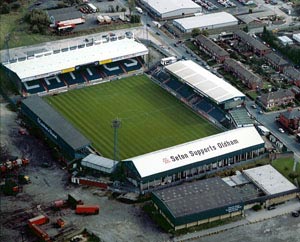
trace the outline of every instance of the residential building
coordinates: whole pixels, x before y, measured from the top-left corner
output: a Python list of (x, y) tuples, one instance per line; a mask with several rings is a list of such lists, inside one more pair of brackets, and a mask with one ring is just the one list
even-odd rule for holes
[(261, 78), (249, 70), (242, 64), (234, 59), (229, 58), (224, 61), (224, 69), (227, 71), (232, 73), (242, 81), (248, 88), (253, 89), (262, 88), (263, 84)]
[(286, 112), (280, 113), (278, 121), (287, 129), (292, 133), (300, 133), (300, 111), (299, 109), (295, 109), (289, 108), (285, 111)]
[(270, 52), (264, 56), (265, 60), (274, 68), (278, 71), (283, 72), (284, 68), (288, 66), (289, 64), (288, 62), (281, 57), (276, 54), (272, 52)]
[(196, 37), (195, 44), (202, 50), (209, 55), (218, 62), (221, 63), (223, 63), (226, 58), (229, 58), (229, 53), (222, 48), (207, 37), (203, 35), (200, 35)]
[(266, 54), (272, 52), (270, 51), (272, 50), (262, 43), (245, 32), (240, 30), (236, 31), (234, 33), (235, 38), (237, 39), (248, 46), (251, 50), (251, 51), (259, 56), (263, 56)]
[(282, 105), (286, 105), (290, 103), (294, 103), (295, 95), (291, 90), (288, 90), (283, 89), (273, 92), (262, 94), (259, 100), (262, 105), (264, 109), (271, 109), (275, 107), (278, 107)]
[(284, 68), (283, 72), (291, 81), (292, 82), (297, 86), (300, 86), (300, 71), (299, 71), (295, 68), (290, 66), (285, 68)]

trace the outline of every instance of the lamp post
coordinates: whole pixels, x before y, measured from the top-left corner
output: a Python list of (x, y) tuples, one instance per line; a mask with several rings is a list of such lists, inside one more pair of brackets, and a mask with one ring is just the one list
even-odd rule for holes
[(121, 124), (121, 120), (117, 118), (112, 121), (112, 127), (114, 130), (114, 161), (118, 161), (116, 160), (119, 159), (118, 148), (118, 129), (120, 128)]

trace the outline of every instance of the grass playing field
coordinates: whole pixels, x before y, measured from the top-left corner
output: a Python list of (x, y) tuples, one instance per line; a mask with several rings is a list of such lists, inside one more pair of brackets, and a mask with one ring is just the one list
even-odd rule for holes
[(141, 75), (133, 77), (76, 90), (55, 96), (47, 97), (46, 100), (53, 106), (87, 137), (92, 143), (93, 147), (106, 157), (113, 158), (113, 129), (111, 126), (112, 120), (119, 118), (121, 121), (121, 126), (118, 131), (119, 154), (121, 159), (128, 158), (193, 140), (211, 135), (220, 132), (217, 128), (213, 126), (205, 120), (194, 113), (178, 100), (170, 94), (155, 84), (144, 75)]

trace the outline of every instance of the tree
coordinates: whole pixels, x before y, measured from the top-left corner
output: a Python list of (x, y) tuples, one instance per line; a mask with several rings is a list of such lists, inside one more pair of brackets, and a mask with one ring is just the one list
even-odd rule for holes
[(130, 17), (135, 8), (135, 1), (133, 0), (128, 0), (129, 13)]
[(201, 32), (199, 28), (195, 28), (191, 30), (193, 31), (191, 33), (192, 37), (194, 37), (198, 36)]
[(138, 15), (131, 15), (130, 20), (131, 23), (140, 23), (140, 16)]
[(249, 30), (248, 25), (247, 24), (243, 29), (243, 32), (244, 30), (247, 34)]
[(1, 10), (1, 14), (8, 14), (10, 11), (10, 7), (8, 3), (4, 2), (2, 5)]
[(120, 7), (118, 6), (120, 5), (116, 5), (115, 10), (116, 8), (116, 12), (119, 12)]

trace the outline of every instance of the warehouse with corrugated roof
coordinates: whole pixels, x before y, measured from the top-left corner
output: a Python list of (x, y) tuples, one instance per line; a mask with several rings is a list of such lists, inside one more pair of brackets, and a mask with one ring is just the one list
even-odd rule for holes
[(175, 26), (185, 33), (190, 33), (194, 29), (198, 29), (203, 30), (221, 28), (229, 26), (233, 26), (238, 25), (238, 19), (237, 19), (232, 15), (226, 12), (219, 12), (217, 13), (207, 14), (196, 16), (186, 18), (182, 18), (174, 20), (173, 22), (174, 26)]

